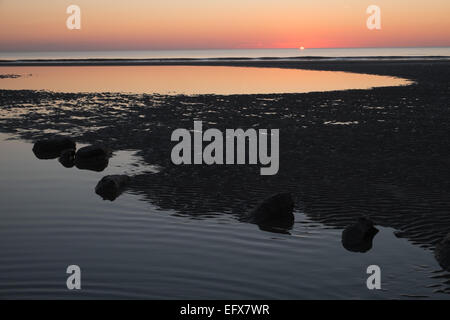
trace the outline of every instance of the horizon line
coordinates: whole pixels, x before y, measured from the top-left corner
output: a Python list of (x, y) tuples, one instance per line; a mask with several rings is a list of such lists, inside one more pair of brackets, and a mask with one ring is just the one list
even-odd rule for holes
[(445, 45), (441, 46), (389, 46), (385, 47), (381, 46), (367, 47), (312, 47), (310, 48), (306, 47), (302, 50), (298, 47), (291, 47), (281, 48), (277, 47), (257, 48), (251, 48), (253, 47), (245, 48), (194, 48), (160, 49), (123, 49), (89, 50), (51, 50), (47, 51), (39, 50), (7, 50), (4, 49), (0, 50), (4, 53), (31, 52), (39, 53), (46, 52), (105, 52), (140, 51), (191, 51), (224, 50), (288, 50), (293, 49), (301, 51), (305, 50), (318, 49), (391, 49), (424, 48), (450, 48), (450, 45)]

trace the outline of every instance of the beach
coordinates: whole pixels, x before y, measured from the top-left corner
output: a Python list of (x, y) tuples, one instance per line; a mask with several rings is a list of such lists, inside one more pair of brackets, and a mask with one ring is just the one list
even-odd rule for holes
[[(61, 135), (70, 137), (82, 144), (100, 144), (115, 151), (135, 149), (146, 164), (161, 168), (157, 172), (139, 173), (133, 177), (128, 192), (157, 208), (178, 217), (207, 220), (209, 216), (219, 214), (244, 224), (243, 216), (262, 200), (276, 193), (290, 192), (295, 200), (295, 208), (303, 212), (308, 219), (332, 229), (343, 229), (361, 215), (367, 216), (378, 226), (395, 229), (395, 235), (431, 252), (450, 230), (450, 123), (450, 60), (434, 58), (398, 59), (391, 58), (375, 59), (345, 60), (250, 59), (205, 61), (189, 60), (177, 61), (91, 62), (87, 65), (170, 65), (284, 68), (351, 72), (398, 77), (413, 81), (411, 85), (357, 90), (280, 94), (225, 95), (179, 95), (100, 93), (66, 93), (24, 90), (0, 90), (0, 131), (14, 138), (30, 142)], [(246, 165), (175, 165), (170, 161), (171, 133), (178, 128), (192, 128), (195, 120), (202, 121), (204, 129), (251, 128), (280, 129), (280, 161), (278, 174), (271, 176), (260, 176), (258, 166)], [(450, 293), (449, 275), (445, 274), (441, 292)], [(287, 228), (283, 233), (289, 236), (293, 231)], [(78, 63), (60, 62), (65, 65), (81, 65)], [(40, 66), (51, 65), (41, 61)]]

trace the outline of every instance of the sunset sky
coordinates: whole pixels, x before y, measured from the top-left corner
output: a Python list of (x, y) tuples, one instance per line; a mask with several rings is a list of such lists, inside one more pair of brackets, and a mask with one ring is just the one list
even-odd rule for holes
[[(59, 0), (0, 0), (0, 51), (55, 51), (171, 49), (246, 48), (295, 48), (302, 46), (308, 48), (353, 47), (450, 46), (450, 0), (444, 0), (340, 0), (199, 0), (129, 0), (125, 1), (109, 0)], [(81, 30), (67, 30), (66, 25), (66, 7), (76, 3), (81, 9)], [(366, 26), (366, 9), (371, 3), (381, 7), (381, 30), (368, 30)]]

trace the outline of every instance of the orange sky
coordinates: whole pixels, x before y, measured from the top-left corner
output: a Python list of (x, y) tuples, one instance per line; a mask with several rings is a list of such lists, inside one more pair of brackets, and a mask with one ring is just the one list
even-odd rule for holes
[[(119, 1), (115, 0), (58, 0), (0, 0), (0, 51), (115, 50), (166, 49), (247, 48), (295, 48), (301, 46), (308, 48), (337, 47), (443, 46), (450, 46), (450, 0), (319, 0), (156, 0), (152, 1), (138, 0)], [(371, 31), (366, 28), (366, 9), (371, 3), (381, 7), (382, 30)], [(66, 25), (66, 7), (76, 3), (81, 9), (82, 30), (67, 30)]]

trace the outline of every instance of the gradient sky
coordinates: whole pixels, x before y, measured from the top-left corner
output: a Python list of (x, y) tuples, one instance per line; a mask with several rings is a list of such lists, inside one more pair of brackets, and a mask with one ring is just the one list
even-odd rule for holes
[[(124, 1), (112, 0), (0, 0), (0, 51), (61, 51), (175, 49), (240, 48), (295, 48), (302, 46), (307, 48), (348, 47), (450, 46), (450, 0), (444, 0), (295, 0), (128, 0)], [(369, 31), (366, 26), (366, 9), (371, 3), (381, 7), (382, 30)], [(67, 30), (66, 25), (66, 9), (71, 3), (81, 7), (81, 30)]]

